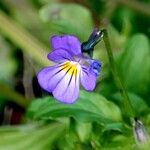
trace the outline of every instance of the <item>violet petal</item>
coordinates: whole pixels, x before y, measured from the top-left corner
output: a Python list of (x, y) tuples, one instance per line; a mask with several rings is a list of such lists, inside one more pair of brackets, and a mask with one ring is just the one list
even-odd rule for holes
[(62, 70), (61, 69), (62, 64), (58, 65), (56, 65), (52, 67), (47, 67), (43, 69), (39, 72), (37, 76), (38, 80), (39, 83), (41, 87), (45, 90), (49, 92), (52, 92), (55, 88), (59, 82), (64, 76), (66, 72)]
[(101, 75), (100, 74), (101, 68), (101, 63), (97, 60), (91, 60), (90, 72), (91, 71), (92, 72), (97, 76)]
[(75, 74), (66, 73), (66, 75), (64, 77), (59, 83), (52, 93), (53, 93), (53, 96), (58, 100), (64, 103), (69, 103), (67, 104), (75, 102), (79, 95), (79, 71), (77, 74), (73, 73)]
[(59, 49), (63, 49), (67, 51), (71, 54), (73, 55), (77, 55), (81, 54), (81, 46), (80, 41), (76, 37), (72, 35), (69, 35), (57, 36), (56, 35), (52, 37), (51, 40), (51, 45), (53, 50)]
[(82, 67), (81, 75), (80, 76), (80, 80), (83, 87), (88, 91), (93, 91), (95, 89), (96, 83), (96, 75), (94, 73), (90, 71), (89, 67)]
[(73, 56), (72, 58), (71, 54), (69, 54), (69, 52), (63, 49), (57, 49), (49, 53), (47, 57), (48, 57), (48, 59), (54, 62), (62, 63), (63, 62), (69, 60), (73, 60)]

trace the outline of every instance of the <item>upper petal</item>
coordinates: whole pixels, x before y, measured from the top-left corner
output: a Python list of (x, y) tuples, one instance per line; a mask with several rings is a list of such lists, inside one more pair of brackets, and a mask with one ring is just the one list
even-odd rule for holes
[(81, 46), (80, 42), (77, 37), (76, 37), (72, 35), (68, 35), (58, 36), (56, 35), (52, 37), (51, 40), (52, 49), (54, 50), (59, 49), (63, 49), (67, 51), (72, 55), (77, 55), (81, 54)]
[(73, 60), (73, 58), (69, 52), (63, 49), (59, 48), (60, 49), (57, 49), (49, 53), (47, 57), (49, 58), (47, 59), (51, 59), (49, 60), (56, 62), (61, 63), (68, 60)]

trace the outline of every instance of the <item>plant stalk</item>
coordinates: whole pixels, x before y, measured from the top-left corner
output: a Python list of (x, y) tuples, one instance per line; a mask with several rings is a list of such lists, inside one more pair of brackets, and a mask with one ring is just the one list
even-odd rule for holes
[(46, 65), (50, 65), (51, 62), (46, 59), (47, 58), (46, 54), (47, 55), (45, 50), (49, 49), (48, 48), (37, 40), (37, 39), (26, 30), (23, 27), (13, 20), (3, 12), (1, 10), (0, 13), (0, 32), (3, 33), (4, 36), (8, 38), (15, 44), (19, 47), (26, 53), (30, 56), (31, 56), (33, 60), (37, 62), (39, 64), (44, 66)]
[(129, 118), (133, 118), (135, 115), (134, 110), (129, 98), (128, 94), (124, 85), (120, 77), (116, 68), (116, 67), (113, 55), (111, 46), (109, 40), (108, 33), (106, 29), (105, 29), (101, 31), (105, 32), (104, 33), (104, 37), (103, 38), (107, 52), (108, 56), (111, 69), (112, 73), (114, 77), (115, 82), (120, 91), (122, 96), (124, 100), (123, 102), (124, 106), (124, 110), (127, 115)]

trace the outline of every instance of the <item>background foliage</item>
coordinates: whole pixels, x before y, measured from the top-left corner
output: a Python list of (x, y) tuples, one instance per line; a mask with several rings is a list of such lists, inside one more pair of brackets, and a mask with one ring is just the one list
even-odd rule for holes
[(121, 78), (125, 84), (132, 105), (136, 114), (143, 122), (149, 133), (150, 131), (150, 102), (149, 98), (150, 88), (150, 12), (150, 0), (135, 0), (131, 1), (127, 0), (37, 0), (1, 0), (0, 3), (0, 125), (0, 150), (53, 150), (57, 149), (64, 150), (99, 150), (148, 149), (149, 146), (144, 144), (138, 145), (135, 141), (133, 131), (133, 126), (128, 119), (124, 117), (124, 111), (123, 99), (114, 81), (103, 40), (95, 47), (94, 58), (101, 60), (103, 65), (101, 75), (97, 82), (97, 86), (94, 92), (90, 93), (81, 90), (79, 98), (75, 104), (70, 105), (60, 104), (54, 98), (39, 87), (36, 76), (38, 70), (45, 66), (51, 65), (53, 62), (48, 61), (46, 55), (50, 52), (49, 40), (52, 35), (57, 34), (74, 34), (83, 42), (87, 40), (94, 26), (98, 27), (101, 29), (106, 28), (108, 31), (117, 69)]

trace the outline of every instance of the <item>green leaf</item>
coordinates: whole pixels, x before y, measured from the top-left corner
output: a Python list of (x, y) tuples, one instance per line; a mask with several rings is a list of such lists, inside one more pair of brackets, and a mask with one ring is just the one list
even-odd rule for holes
[(118, 122), (116, 123), (114, 123), (106, 124), (103, 129), (103, 132), (109, 131), (113, 130), (111, 131), (117, 131), (121, 133), (127, 134), (132, 131), (131, 130), (131, 129), (123, 124), (124, 123)]
[(59, 123), (52, 123), (54, 124), (47, 125), (43, 126), (45, 125), (37, 126), (39, 125), (31, 125), (12, 127), (1, 127), (0, 130), (0, 150), (49, 150), (51, 146), (51, 144), (63, 134), (65, 128), (63, 127), (65, 126)]
[(116, 135), (118, 136), (114, 136), (110, 142), (105, 144), (104, 148), (101, 150), (138, 150), (136, 149), (135, 148), (135, 143), (132, 136), (127, 136), (129, 137), (121, 135)]
[(63, 104), (58, 102), (51, 97), (47, 97), (35, 100), (35, 102), (34, 100), (30, 106), (29, 105), (28, 113), (27, 113), (29, 117), (36, 120), (43, 119), (52, 119), (60, 117), (73, 117), (78, 120), (81, 121), (90, 121), (88, 122), (96, 121), (102, 123), (118, 121), (122, 120), (121, 119), (121, 114), (119, 108), (113, 103), (107, 100), (102, 96), (98, 94), (94, 93), (89, 93), (81, 90), (80, 97), (75, 104)]
[(42, 65), (49, 65), (50, 63), (51, 62), (46, 59), (45, 58), (47, 54), (45, 50), (49, 48), (46, 47), (33, 36), (24, 28), (16, 22), (11, 17), (7, 16), (4, 12), (0, 10), (0, 27), (1, 33), (9, 39), (20, 48), (21, 48), (21, 50), (29, 55), (34, 60), (39, 64)]
[(76, 131), (81, 142), (87, 142), (90, 138), (90, 136), (92, 132), (92, 124), (91, 123), (87, 123), (83, 122), (79, 121), (81, 122), (77, 122), (76, 125)]
[(84, 7), (76, 4), (66, 4), (54, 3), (50, 3), (50, 4), (45, 6), (40, 10), (40, 14), (41, 18), (44, 22), (46, 22), (53, 28), (57, 31), (67, 34), (74, 34), (79, 37), (83, 40), (87, 39), (88, 35), (89, 37), (89, 32), (91, 32), (93, 24), (92, 25), (92, 20), (90, 12)]
[(123, 78), (125, 83), (126, 83), (127, 89), (131, 92), (133, 92), (141, 94), (148, 92), (148, 89), (150, 81), (150, 59), (150, 47), (148, 38), (145, 35), (141, 34), (136, 34), (130, 39), (120, 59), (120, 61), (118, 61), (118, 67)]
[[(139, 115), (141, 116), (143, 114), (149, 113), (149, 108), (145, 101), (140, 97), (137, 95), (133, 93), (128, 93), (129, 97), (130, 100), (136, 114), (136, 116), (140, 116)], [(121, 94), (119, 93), (117, 93), (113, 95), (113, 98), (118, 102), (121, 104), (123, 100)]]

